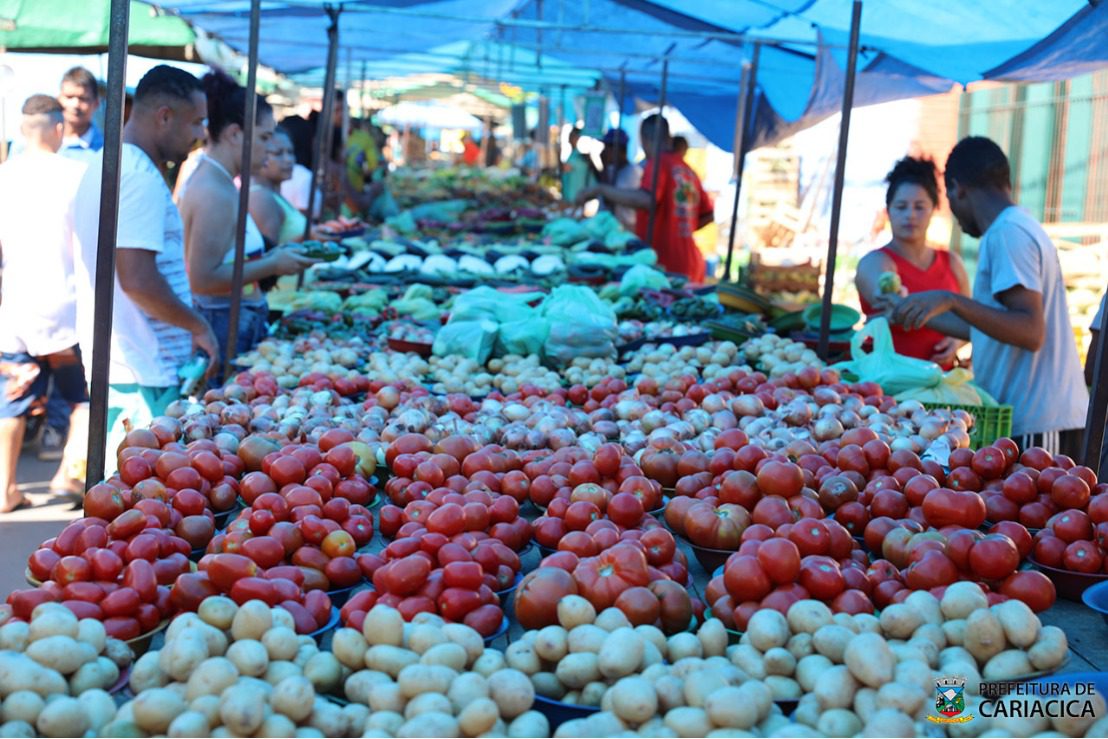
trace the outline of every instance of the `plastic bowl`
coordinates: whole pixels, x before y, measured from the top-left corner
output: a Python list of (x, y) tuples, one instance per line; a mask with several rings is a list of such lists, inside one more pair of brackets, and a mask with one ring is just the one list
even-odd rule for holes
[(693, 551), (695, 557), (702, 567), (704, 571), (710, 573), (723, 566), (731, 555), (735, 553), (734, 550), (723, 550), (701, 547), (692, 543), (685, 539)]
[(1037, 569), (1043, 572), (1054, 583), (1058, 596), (1068, 600), (1081, 601), (1085, 590), (1090, 587), (1108, 580), (1108, 574), (1094, 574), (1075, 572), (1047, 566), (1029, 557), (1028, 561)]
[[(1082, 600), (1087, 607), (1101, 614), (1102, 618), (1108, 623), (1108, 581), (1089, 586), (1082, 594)], [(1104, 694), (1108, 697), (1108, 691)]]
[(117, 680), (112, 686), (107, 689), (107, 692), (112, 695), (115, 695), (128, 688), (129, 680), (133, 666), (133, 664), (125, 668), (120, 670), (119, 678)]
[(334, 607), (340, 607), (346, 603), (356, 590), (367, 584), (364, 578), (354, 585), (329, 591), (326, 592)]
[(663, 496), (663, 501), (660, 507), (646, 512), (647, 514), (657, 519), (661, 520), (664, 516), (665, 509), (670, 500), (668, 496)]
[(148, 651), (155, 636), (166, 629), (170, 623), (170, 619), (164, 619), (154, 629), (126, 641), (134, 653), (136, 658), (144, 654)]
[(501, 604), (502, 610), (507, 614), (513, 601), (513, 595), (519, 586), (523, 578), (522, 571), (516, 574), (513, 582), (508, 588), (496, 592)]
[(231, 508), (225, 511), (219, 512), (214, 514), (215, 523), (215, 527), (217, 531), (225, 529), (228, 524), (244, 507), (244, 501), (240, 496)]
[[(832, 304), (831, 309), (830, 333), (840, 333), (848, 331), (861, 320), (862, 316), (859, 311), (850, 306), (841, 304)], [(805, 324), (810, 330), (819, 331), (822, 312), (822, 303), (815, 303), (804, 309), (802, 315)]]
[(326, 624), (318, 629), (307, 634), (317, 641), (317, 643), (321, 642), (324, 636), (337, 628), (340, 621), (340, 609), (332, 605), (331, 614), (330, 618)]
[(571, 720), (587, 718), (600, 711), (599, 707), (585, 706), (565, 703), (535, 694), (533, 708), (546, 716), (552, 731), (564, 723)]

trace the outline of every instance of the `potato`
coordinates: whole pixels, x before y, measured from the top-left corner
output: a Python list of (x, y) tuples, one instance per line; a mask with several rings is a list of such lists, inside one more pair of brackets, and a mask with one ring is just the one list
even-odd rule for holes
[(939, 600), (929, 592), (924, 590), (918, 590), (913, 592), (905, 599), (904, 603), (919, 613), (923, 618), (925, 623), (937, 625), (941, 625), (944, 619)]
[(219, 696), (213, 695), (205, 695), (197, 698), (189, 703), (189, 710), (198, 712), (205, 716), (210, 726), (219, 722), (219, 712), (220, 700)]
[(774, 647), (766, 652), (763, 659), (766, 675), (777, 675), (790, 676), (794, 674), (797, 662), (796, 658), (786, 649), (781, 647)]
[(579, 705), (594, 706), (600, 706), (604, 700), (610, 686), (606, 683), (602, 682), (591, 682), (582, 689), (579, 693)]
[(201, 663), (209, 657), (208, 647), (202, 636), (194, 632), (185, 632), (165, 644), (159, 654), (159, 667), (164, 673), (177, 682), (185, 682)]
[(1036, 670), (1048, 670), (1058, 666), (1064, 661), (1068, 653), (1068, 642), (1064, 631), (1052, 624), (1041, 628), (1037, 641), (1030, 648), (1027, 653), (1029, 661)]
[[(260, 727), (265, 718), (267, 705), (265, 693), (249, 684), (240, 683), (229, 688), (222, 694), (220, 704), (220, 717), (223, 725), (232, 732), (241, 736), (252, 734)], [(244, 608), (252, 601), (248, 601)]]
[(992, 611), (983, 609), (973, 612), (966, 620), (966, 625), (964, 637), (964, 646), (971, 653), (978, 663), (984, 663), (1006, 648), (1006, 639), (1003, 628), (999, 620)]
[(209, 596), (202, 601), (197, 611), (197, 615), (205, 623), (217, 629), (225, 631), (231, 628), (238, 609), (237, 604), (227, 596)]
[(19, 690), (8, 695), (0, 706), (0, 713), (5, 721), (21, 721), (31, 725), (35, 724), (45, 704), (43, 698), (37, 693), (27, 690)]
[(317, 697), (314, 703), (312, 712), (307, 721), (309, 726), (319, 731), (321, 737), (339, 737), (348, 735), (349, 728), (346, 715), (340, 707), (329, 701)]
[(857, 628), (857, 633), (874, 633), (883, 634), (881, 627), (880, 621), (875, 615), (867, 613), (862, 613), (853, 615), (853, 620)]
[(775, 610), (766, 608), (755, 612), (748, 622), (747, 633), (750, 637), (753, 646), (763, 652), (774, 647), (784, 647), (790, 637), (789, 625), (784, 615)]
[(370, 716), (366, 723), (366, 729), (378, 729), (390, 736), (394, 735), (397, 729), (404, 723), (404, 719), (401, 714), (389, 711), (379, 711), (371, 712)]
[(954, 620), (945, 621), (942, 626), (943, 634), (948, 645), (955, 646), (960, 646), (964, 644), (964, 638), (966, 622), (963, 618)]
[(705, 710), (700, 708), (685, 706), (672, 709), (666, 713), (663, 720), (665, 725), (673, 731), (680, 737), (705, 737), (713, 727)]
[[(66, 696), (58, 696), (57, 698), (46, 703), (39, 715), (35, 726), (40, 735), (48, 737), (81, 737), (90, 727), (90, 722), (79, 700)], [(53, 636), (48, 636), (43, 639), (56, 638)]]
[(420, 624), (405, 624), (405, 639), (404, 646), (421, 655), (432, 647), (450, 641), (440, 628), (430, 624), (422, 623)]
[[(372, 646), (367, 650), (365, 658), (366, 666), (373, 670), (381, 671), (395, 678), (405, 666), (418, 662), (419, 656), (415, 652), (395, 646), (382, 644)], [(368, 639), (368, 640), (371, 644), (373, 639)]]
[(256, 737), (284, 737), (295, 736), (297, 731), (296, 724), (284, 715), (275, 713), (266, 716), (258, 730), (254, 735)]
[(499, 717), (498, 706), (494, 701), (488, 698), (480, 698), (470, 702), (457, 716), (459, 726), (466, 736), (477, 736), (490, 730), (495, 724)]
[(506, 663), (503, 653), (494, 649), (487, 649), (474, 662), (472, 666), (472, 670), (477, 673), (486, 677), (505, 667)]
[(310, 681), (302, 676), (292, 676), (283, 680), (275, 686), (269, 698), (269, 702), (274, 711), (284, 715), (294, 722), (298, 723), (303, 721), (311, 714), (316, 695), (315, 691)]
[(609, 633), (594, 624), (583, 624), (573, 628), (568, 632), (567, 644), (570, 653), (583, 652), (589, 652), (598, 653)]
[(384, 605), (375, 605), (366, 616), (363, 625), (362, 632), (368, 644), (372, 646), (384, 645), (398, 647), (402, 644), (404, 623), (403, 619), (399, 611)]
[(506, 719), (511, 719), (530, 709), (534, 699), (534, 689), (530, 681), (525, 674), (513, 669), (502, 669), (488, 677), (488, 684), (490, 696), (499, 707), (501, 716)]
[(613, 607), (609, 607), (597, 615), (594, 623), (598, 627), (606, 631), (610, 632), (616, 629), (626, 627), (632, 627), (625, 614), (620, 609)]
[(611, 680), (626, 676), (638, 670), (642, 663), (644, 647), (641, 637), (628, 627), (621, 627), (611, 632), (605, 640), (598, 655), (598, 665), (601, 675)]
[(641, 677), (624, 677), (616, 682), (608, 692), (612, 700), (612, 709), (619, 718), (633, 723), (640, 723), (654, 716), (658, 709), (658, 697), (652, 685)]
[(454, 737), (459, 735), (459, 726), (457, 721), (451, 714), (435, 712), (427, 712), (407, 721), (396, 730), (396, 737)]
[(821, 714), (818, 720), (816, 728), (825, 735), (831, 737), (840, 737), (853, 736), (862, 730), (863, 724), (853, 711), (842, 708), (835, 708)]
[(934, 685), (932, 679), (932, 668), (927, 664), (917, 660), (912, 660), (897, 663), (894, 679), (897, 682), (918, 688), (926, 693), (932, 690)]
[[(262, 635), (261, 642), (265, 648), (270, 661), (276, 660), (287, 661), (294, 659), (299, 648), (297, 636), (294, 630), (283, 626), (273, 626)], [(361, 666), (364, 655), (364, 639), (363, 648), (358, 660), (354, 665)], [(351, 633), (360, 638), (360, 634), (350, 629), (343, 629)], [(334, 650), (334, 637), (331, 644)]]
[(1026, 648), (1032, 646), (1038, 637), (1041, 625), (1039, 619), (1027, 605), (1018, 599), (1011, 599), (993, 606), (990, 609), (997, 618), (1004, 630), (1005, 636), (1009, 644), (1018, 648)]
[(537, 711), (531, 710), (517, 716), (508, 726), (507, 736), (522, 739), (536, 739), (542, 737), (547, 737), (552, 734), (547, 717)]
[(281, 607), (273, 607), (270, 609), (273, 626), (288, 628), (295, 631), (295, 622), (292, 616), (288, 611)]
[(466, 672), (457, 676), (451, 683), (447, 692), (447, 696), (451, 703), (456, 714), (472, 701), (489, 697), (488, 680), (478, 673)]
[(987, 681), (996, 681), (1009, 680), (1031, 673), (1033, 669), (1026, 653), (1019, 649), (1010, 649), (999, 653), (988, 660), (982, 672), (982, 677)]
[(739, 687), (726, 686), (713, 691), (707, 698), (703, 705), (708, 717), (715, 726), (740, 729), (749, 729), (758, 723), (759, 717), (758, 707), (746, 695)]
[(405, 718), (409, 720), (419, 715), (426, 713), (445, 713), (449, 715), (453, 712), (449, 700), (443, 695), (436, 693), (422, 693), (409, 701), (405, 707), (404, 712)]
[(835, 613), (832, 618), (832, 624), (838, 625), (855, 634), (859, 633), (859, 627), (851, 614), (845, 613)]
[(793, 656), (797, 660), (814, 653), (814, 648), (812, 635), (807, 633), (801, 633), (791, 636), (785, 647)]
[(697, 636), (701, 643), (703, 654), (707, 656), (721, 656), (725, 654), (728, 643), (728, 637), (723, 622), (715, 618), (709, 618), (701, 625), (697, 632)]
[[(1050, 719), (1053, 728), (1066, 737), (1080, 736), (1105, 736), (1103, 731), (1096, 733), (1090, 730), (1100, 716), (1102, 725), (1108, 711), (1106, 706), (1105, 697), (1101, 694), (1078, 697), (1082, 702), (1077, 705), (1082, 709), (1075, 714), (1055, 716)], [(1091, 714), (1081, 715), (1084, 711), (1084, 700), (1088, 700), (1092, 708)]]
[(167, 732), (168, 737), (203, 737), (210, 734), (211, 728), (206, 716), (200, 712), (189, 710), (175, 717), (169, 726)]
[(134, 654), (130, 647), (124, 642), (120, 640), (109, 637), (106, 640), (102, 653), (114, 662), (118, 667), (123, 668), (131, 665), (135, 658)]
[(864, 737), (912, 737), (917, 735), (912, 719), (904, 714), (894, 709), (885, 708), (875, 711), (865, 725), (860, 735)]
[(847, 646), (857, 635), (839, 624), (829, 624), (818, 629), (812, 637), (812, 644), (816, 652), (825, 656), (833, 662), (841, 663)]
[(315, 687), (318, 692), (329, 693), (335, 690), (343, 679), (342, 666), (332, 653), (320, 651), (309, 659), (304, 667), (304, 675)]
[(485, 647), (483, 639), (477, 631), (463, 624), (449, 623), (441, 627), (441, 632), (449, 641), (462, 647), (466, 653), (466, 666), (472, 665), (483, 654)]
[(940, 607), (943, 615), (947, 621), (965, 619), (976, 610), (988, 608), (988, 601), (986, 595), (976, 583), (968, 581), (958, 581), (947, 587), (941, 600)]
[(406, 700), (400, 691), (399, 686), (394, 683), (382, 683), (374, 686), (368, 695), (368, 705), (374, 712), (381, 711), (391, 711), (400, 713), (404, 711)]
[(466, 650), (460, 645), (452, 642), (437, 645), (424, 652), (420, 660), (421, 664), (440, 666), (445, 667), (457, 673), (463, 672), (469, 659)]
[(667, 654), (670, 662), (676, 662), (686, 657), (698, 657), (702, 656), (702, 646), (698, 638), (691, 634), (684, 632), (670, 636), (667, 642)]
[(893, 680), (897, 661), (885, 640), (878, 635), (866, 633), (854, 636), (847, 644), (843, 655), (843, 659), (852, 676), (866, 686), (877, 688)]
[(773, 695), (774, 700), (795, 700), (799, 699), (803, 692), (795, 678), (778, 675), (770, 675), (765, 678), (764, 683), (770, 690)]
[(806, 693), (814, 691), (816, 683), (822, 679), (822, 674), (833, 666), (832, 662), (824, 655), (814, 654), (799, 660), (796, 671), (796, 679)]
[(7, 622), (0, 629), (0, 649), (16, 652), (23, 652), (29, 642), (30, 628), (28, 623), (24, 622)]
[(95, 659), (97, 655), (90, 645), (78, 641), (72, 637), (63, 635), (52, 635), (43, 637), (28, 644), (25, 654), (39, 664), (65, 675), (73, 673), (82, 665)]
[(273, 626), (272, 616), (269, 606), (260, 600), (250, 600), (239, 607), (233, 618), (230, 631), (233, 638), (236, 642), (243, 640), (260, 640), (265, 633)]
[(824, 710), (835, 708), (845, 708), (852, 705), (855, 692), (858, 688), (858, 684), (847, 666), (837, 665), (824, 670), (818, 682), (814, 687), (813, 693), (819, 701), (820, 707)]
[(439, 665), (414, 664), (406, 667), (400, 672), (397, 681), (403, 695), (409, 699), (424, 693), (437, 693), (445, 695), (456, 675), (454, 671), (449, 668)]
[(131, 706), (135, 725), (150, 734), (165, 733), (173, 719), (187, 710), (186, 704), (176, 692), (167, 688), (154, 688), (140, 692), (132, 702)]
[(881, 629), (887, 638), (904, 639), (908, 638), (925, 622), (922, 614), (903, 603), (897, 603), (886, 607), (882, 612), (880, 618)]
[(542, 628), (536, 635), (533, 647), (536, 654), (542, 659), (548, 662), (557, 662), (568, 653), (567, 632), (563, 627), (555, 625)]
[(534, 674), (542, 670), (542, 661), (534, 649), (533, 645), (522, 641), (518, 641), (510, 644), (505, 652), (505, 659), (508, 666), (529, 675)]
[(890, 682), (881, 686), (876, 693), (876, 709), (892, 708), (911, 716), (915, 716), (929, 696), (919, 685), (909, 685), (897, 682)]
[(806, 599), (795, 602), (788, 610), (787, 619), (791, 631), (796, 634), (804, 633), (813, 634), (822, 627), (831, 623), (833, 617), (830, 608), (821, 601)]
[(583, 624), (593, 624), (597, 616), (596, 610), (588, 600), (578, 595), (570, 595), (560, 600), (557, 607), (557, 613), (559, 624), (568, 631)]
[[(255, 677), (261, 677), (265, 672), (269, 659), (267, 650), (261, 642), (251, 638), (245, 638), (235, 641), (227, 650), (226, 657), (238, 670), (240, 674)], [(240, 616), (244, 611), (245, 607), (239, 610)]]

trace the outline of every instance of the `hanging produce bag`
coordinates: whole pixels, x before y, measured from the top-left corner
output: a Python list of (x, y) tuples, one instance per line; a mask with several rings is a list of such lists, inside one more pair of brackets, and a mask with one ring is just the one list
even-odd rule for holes
[[(942, 379), (942, 369), (934, 362), (903, 356), (895, 352), (887, 318), (879, 317), (870, 321), (859, 331), (855, 333), (851, 341), (851, 359), (832, 366), (861, 381), (870, 381), (878, 383), (886, 393), (894, 395), (911, 389), (935, 387)], [(867, 353), (862, 346), (869, 337), (873, 340), (872, 350)]]

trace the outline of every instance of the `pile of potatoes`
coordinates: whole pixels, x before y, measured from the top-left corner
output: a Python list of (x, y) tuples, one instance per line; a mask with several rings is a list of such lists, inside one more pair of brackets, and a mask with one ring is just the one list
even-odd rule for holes
[(148, 652), (135, 662), (129, 682), (134, 698), (120, 706), (112, 721), (101, 729), (101, 736), (142, 736), (167, 735), (171, 737), (220, 736), (361, 736), (367, 711), (359, 706), (341, 707), (321, 696), (338, 689), (349, 672), (330, 651), (321, 651), (312, 637), (297, 635), (291, 616), (283, 608), (272, 608), (256, 599), (239, 606), (224, 596), (206, 598), (196, 613), (183, 613), (170, 623), (162, 649)]
[(683, 632), (667, 637), (657, 628), (646, 625), (632, 627), (623, 613), (614, 607), (597, 614), (591, 603), (579, 596), (567, 596), (558, 605), (558, 624), (527, 632), (504, 653), (508, 665), (528, 674), (537, 694), (560, 702), (600, 709), (594, 714), (559, 725), (555, 737), (613, 736), (628, 733), (644, 736), (722, 736), (738, 731), (767, 734), (786, 721), (767, 684), (751, 678), (727, 659), (728, 635), (721, 621), (709, 618), (695, 633)]
[(68, 608), (56, 603), (44, 603), (35, 608), (30, 622), (8, 620), (0, 630), (0, 737), (72, 737), (98, 730), (111, 719), (115, 712), (115, 703), (107, 690), (119, 680), (120, 671), (131, 663), (134, 654), (126, 643), (107, 636), (103, 624), (95, 619), (78, 619)]
[(641, 373), (662, 383), (671, 378), (686, 375), (698, 376), (706, 380), (711, 380), (737, 369), (751, 369), (741, 366), (742, 358), (739, 354), (739, 347), (732, 341), (708, 342), (700, 347), (683, 346), (678, 348), (668, 343), (646, 345), (628, 355), (624, 364), (627, 373)]
[(587, 387), (592, 387), (609, 377), (622, 379), (626, 376), (626, 372), (622, 366), (611, 359), (607, 358), (577, 357), (562, 372), (565, 381), (571, 385), (581, 384)]
[(345, 627), (335, 633), (331, 644), (335, 656), (350, 674), (344, 681), (344, 695), (351, 703), (345, 710), (357, 710), (363, 717), (361, 737), (545, 737), (551, 734), (546, 716), (531, 709), (535, 693), (526, 675), (507, 665), (504, 653), (487, 647), (477, 631), (463, 624), (445, 622), (436, 614), (420, 613), (408, 624), (394, 608), (378, 604), (367, 615), (361, 631)]

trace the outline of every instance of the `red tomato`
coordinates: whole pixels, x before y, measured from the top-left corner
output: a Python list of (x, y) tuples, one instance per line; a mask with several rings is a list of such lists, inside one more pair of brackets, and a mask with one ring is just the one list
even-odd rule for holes
[[(789, 539), (777, 538), (772, 538), (762, 542), (757, 554), (757, 561), (770, 580), (775, 584), (782, 585), (796, 582), (800, 572), (802, 554), (796, 543)], [(752, 600), (756, 598), (747, 598)]]
[(630, 493), (616, 493), (608, 503), (606, 510), (607, 517), (618, 525), (628, 528), (638, 526), (645, 514), (642, 502), (639, 498)]
[(1002, 534), (1008, 536), (1016, 546), (1021, 559), (1026, 558), (1030, 553), (1034, 545), (1033, 539), (1026, 527), (1013, 521), (1002, 521), (993, 525), (989, 530), (989, 534)]
[(972, 572), (977, 578), (988, 580), (998, 580), (1006, 577), (1014, 572), (1019, 565), (1020, 553), (1014, 542), (1007, 536), (1003, 534), (990, 534), (981, 540), (973, 544), (969, 552), (969, 565)]
[(1047, 610), (1054, 604), (1056, 597), (1056, 591), (1053, 582), (1043, 573), (1033, 570), (1026, 570), (1011, 574), (1000, 586), (1000, 593), (1008, 597), (1021, 600), (1037, 613)]
[(1050, 527), (1055, 536), (1068, 543), (1083, 540), (1091, 540), (1093, 536), (1093, 527), (1091, 519), (1085, 512), (1076, 510), (1067, 510), (1051, 518)]
[(734, 601), (740, 602), (753, 601), (759, 601), (768, 595), (773, 588), (773, 582), (757, 557), (748, 555), (739, 555), (730, 557), (724, 568), (723, 580), (725, 588)]
[(1100, 572), (1103, 562), (1103, 557), (1096, 544), (1091, 541), (1074, 541), (1067, 546), (1063, 555), (1063, 564), (1065, 568), (1076, 572), (1093, 573)]
[(449, 563), (443, 567), (443, 580), (447, 588), (467, 588), (476, 591), (483, 581), (484, 571), (478, 562), (466, 562), (456, 561)]
[(826, 601), (832, 600), (845, 589), (845, 583), (839, 565), (831, 559), (817, 556), (805, 558), (802, 562), (799, 578), (799, 584), (807, 590), (813, 598)]
[(856, 614), (863, 613), (874, 614), (874, 604), (870, 599), (863, 591), (855, 589), (847, 589), (834, 598), (830, 605), (833, 612), (839, 613)]
[(563, 569), (555, 567), (541, 567), (526, 575), (516, 591), (513, 604), (516, 618), (524, 629), (537, 629), (557, 623), (557, 605), (565, 596), (578, 594), (578, 587), (573, 575)]
[(582, 595), (591, 602), (598, 612), (612, 605), (620, 593), (632, 586), (646, 586), (651, 580), (645, 554), (641, 549), (626, 543), (620, 543), (596, 556), (581, 560), (573, 574)]
[(929, 525), (938, 528), (953, 524), (972, 529), (980, 527), (986, 517), (986, 508), (984, 500), (976, 492), (951, 490), (940, 488), (927, 493), (923, 503), (923, 512)]
[(757, 473), (757, 480), (758, 488), (766, 495), (775, 495), (787, 498), (799, 494), (804, 485), (804, 478), (802, 470), (798, 465), (787, 462), (770, 461), (760, 466)]
[(1088, 505), (1091, 495), (1090, 487), (1085, 480), (1075, 474), (1067, 474), (1059, 477), (1053, 482), (1050, 492), (1051, 500), (1061, 509), (1084, 509)]
[(973, 454), (971, 465), (972, 470), (982, 479), (989, 480), (1000, 478), (1003, 474), (1009, 463), (1004, 452), (992, 446), (987, 446), (980, 449)]
[(793, 525), (787, 537), (798, 547), (801, 557), (809, 555), (824, 555), (829, 553), (830, 547), (830, 534), (823, 522), (812, 518), (802, 518)]
[(503, 622), (503, 613), (499, 605), (485, 604), (467, 613), (464, 619), (465, 625), (469, 626), (486, 638), (496, 634)]

